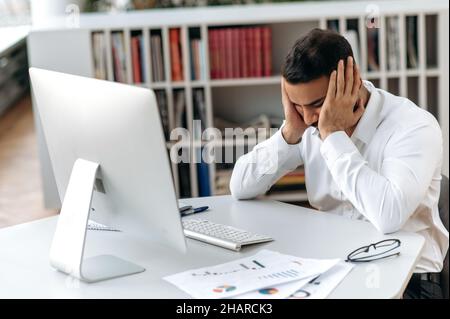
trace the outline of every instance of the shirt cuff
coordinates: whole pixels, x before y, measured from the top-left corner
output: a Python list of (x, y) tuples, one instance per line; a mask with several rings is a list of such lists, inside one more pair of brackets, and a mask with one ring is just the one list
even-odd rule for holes
[(323, 157), (327, 163), (329, 167), (340, 157), (344, 154), (353, 152), (358, 151), (355, 145), (344, 131), (339, 131), (331, 134), (324, 140), (321, 146), (320, 150)]
[(276, 142), (276, 143), (280, 150), (280, 152), (284, 152), (288, 153), (289, 151), (299, 147), (299, 145), (301, 141), (301, 138), (298, 143), (294, 144), (291, 144), (287, 143), (282, 134), (282, 130), (284, 126), (284, 122), (283, 124), (280, 128), (274, 135)]
[(258, 163), (258, 172), (260, 175), (267, 174), (274, 174), (283, 168), (290, 167), (294, 165), (298, 166), (301, 161), (299, 151), (299, 144), (288, 144), (284, 139), (281, 133), (281, 129), (279, 129), (271, 138), (257, 145), (252, 153), (254, 163)]

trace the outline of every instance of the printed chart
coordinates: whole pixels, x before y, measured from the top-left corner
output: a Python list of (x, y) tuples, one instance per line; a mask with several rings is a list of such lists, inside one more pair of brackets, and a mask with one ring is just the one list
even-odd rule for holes
[[(267, 250), (262, 250), (255, 255), (219, 265), (192, 270), (187, 271), (166, 277), (164, 279), (196, 298), (227, 298), (236, 296), (255, 291), (262, 296), (276, 296), (281, 295), (279, 285), (304, 279), (310, 280), (327, 271), (340, 261), (337, 259), (329, 259), (325, 260), (307, 259), (286, 255), (280, 253)], [(290, 288), (287, 295), (286, 289), (283, 289), (284, 299), (300, 288), (297, 284), (294, 288)], [(264, 289), (270, 287), (275, 289)]]

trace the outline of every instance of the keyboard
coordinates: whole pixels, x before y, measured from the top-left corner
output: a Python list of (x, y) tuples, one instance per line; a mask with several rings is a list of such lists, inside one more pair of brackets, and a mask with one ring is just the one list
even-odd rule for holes
[(253, 233), (229, 226), (215, 223), (207, 220), (199, 219), (182, 219), (183, 229), (184, 227), (184, 233), (186, 237), (194, 239), (211, 244), (235, 251), (239, 251), (242, 246), (272, 241), (274, 240), (270, 237)]
[(112, 227), (101, 224), (91, 220), (88, 220), (88, 222), (87, 229), (90, 230), (109, 231), (114, 231), (119, 232), (121, 231)]

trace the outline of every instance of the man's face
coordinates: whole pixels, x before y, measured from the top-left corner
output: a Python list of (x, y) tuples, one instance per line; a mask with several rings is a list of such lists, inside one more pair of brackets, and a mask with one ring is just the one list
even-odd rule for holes
[(328, 89), (329, 77), (323, 76), (319, 78), (306, 83), (295, 84), (291, 84), (286, 81), (286, 86), (285, 86), (288, 97), (302, 117), (306, 125), (313, 126), (317, 128), (321, 107), (326, 97), (327, 89)]

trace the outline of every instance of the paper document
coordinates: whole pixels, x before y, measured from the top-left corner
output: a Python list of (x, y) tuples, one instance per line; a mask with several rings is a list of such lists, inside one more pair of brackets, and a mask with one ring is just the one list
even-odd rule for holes
[(165, 277), (163, 279), (173, 284), (190, 295), (197, 298), (229, 298), (264, 288), (304, 279), (308, 279), (326, 272), (338, 263), (340, 259), (326, 259), (322, 260), (314, 259), (308, 259), (291, 256), (267, 250), (263, 250), (252, 256), (236, 260), (228, 263), (186, 271), (181, 273)]
[(246, 293), (233, 297), (235, 299), (283, 299), (288, 298), (305, 286), (311, 281), (319, 276), (312, 276), (303, 279), (278, 285), (275, 285), (263, 288), (250, 292)]
[(354, 265), (349, 263), (344, 262), (340, 262), (325, 273), (314, 279), (303, 287), (302, 287), (290, 296), (290, 299), (323, 299), (327, 297), (337, 286), (352, 269), (353, 269)]
[(326, 298), (352, 269), (355, 265), (347, 263), (341, 261), (326, 272), (318, 276), (315, 276), (300, 280), (283, 284), (268, 287), (233, 297), (236, 299), (282, 299), (286, 298), (295, 299), (322, 299)]

